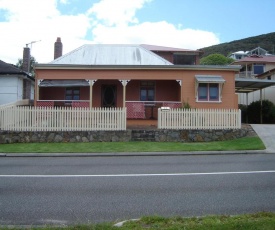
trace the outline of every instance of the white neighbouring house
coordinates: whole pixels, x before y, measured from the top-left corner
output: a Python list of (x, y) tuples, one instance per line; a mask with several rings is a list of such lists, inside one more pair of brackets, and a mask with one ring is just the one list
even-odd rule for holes
[[(271, 55), (252, 55), (233, 62), (233, 65), (241, 65), (242, 67), (239, 74), (238, 73), (235, 80), (236, 84), (236, 92), (239, 93), (239, 104), (249, 104), (260, 99), (265, 100), (269, 100), (275, 104), (275, 56)], [(247, 87), (242, 88), (243, 84)]]
[(33, 100), (34, 98), (34, 78), (28, 73), (23, 71), (15, 66), (11, 64), (6, 63), (0, 60), (0, 105), (16, 102), (16, 101), (24, 99), (28, 99)]

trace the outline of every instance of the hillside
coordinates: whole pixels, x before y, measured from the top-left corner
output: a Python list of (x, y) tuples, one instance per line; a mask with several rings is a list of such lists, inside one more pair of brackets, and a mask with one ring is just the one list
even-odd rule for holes
[(230, 53), (238, 51), (248, 51), (253, 49), (257, 47), (260, 47), (266, 50), (271, 54), (275, 54), (274, 52), (275, 50), (275, 32), (271, 33), (270, 33), (252, 37), (247, 38), (230, 42), (203, 48), (201, 50), (205, 51), (204, 52), (203, 57), (210, 55), (208, 54), (219, 53), (228, 56)]

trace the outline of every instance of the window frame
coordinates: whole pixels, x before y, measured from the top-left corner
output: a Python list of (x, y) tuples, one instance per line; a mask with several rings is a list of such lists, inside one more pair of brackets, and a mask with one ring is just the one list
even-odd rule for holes
[[(210, 83), (212, 82), (207, 83), (203, 83), (199, 82), (198, 84), (197, 97), (197, 102), (221, 102), (220, 90), (220, 84), (218, 83)], [(215, 98), (211, 99), (211, 87), (212, 87), (215, 86), (214, 88), (217, 90), (216, 93)], [(203, 85), (205, 89), (203, 90), (205, 91), (203, 96), (204, 98), (200, 95), (201, 93), (201, 89)]]
[[(155, 101), (156, 91), (156, 82), (154, 81), (141, 81), (140, 84), (140, 91), (139, 89), (140, 97), (140, 101), (152, 102)], [(148, 98), (152, 96), (149, 95), (151, 90), (152, 92), (153, 90), (152, 100), (151, 100)], [(145, 94), (145, 98), (143, 98), (142, 91), (144, 90), (146, 95)], [(143, 100), (144, 99), (146, 100)]]
[[(79, 101), (80, 99), (80, 87), (67, 87), (65, 90), (65, 100), (68, 101)], [(71, 99), (67, 99), (67, 96), (71, 96)], [(78, 99), (74, 99), (75, 96), (78, 96)], [(73, 93), (68, 93), (69, 90), (73, 91), (71, 92)], [(78, 90), (78, 93), (75, 93), (75, 90)]]

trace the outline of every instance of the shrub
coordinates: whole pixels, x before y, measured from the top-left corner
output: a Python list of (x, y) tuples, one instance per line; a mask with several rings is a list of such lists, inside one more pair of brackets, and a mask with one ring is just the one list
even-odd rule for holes
[(275, 105), (271, 102), (268, 100), (263, 100), (262, 103), (262, 110), (261, 107), (261, 102), (259, 101), (252, 102), (247, 108), (248, 120), (249, 123), (261, 123), (261, 110), (262, 112), (262, 120), (264, 124), (266, 124), (275, 123)]
[(240, 105), (238, 106), (241, 111), (241, 122), (243, 123), (247, 123), (247, 106), (242, 104), (238, 104)]

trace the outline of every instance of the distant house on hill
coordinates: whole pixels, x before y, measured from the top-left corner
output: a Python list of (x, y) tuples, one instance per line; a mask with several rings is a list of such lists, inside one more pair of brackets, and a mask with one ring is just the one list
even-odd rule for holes
[(269, 52), (260, 47), (258, 47), (250, 51), (239, 51), (231, 53), (228, 57), (232, 58), (236, 60), (239, 60), (243, 58), (255, 55), (260, 56), (270, 56), (271, 54), (267, 53)]

